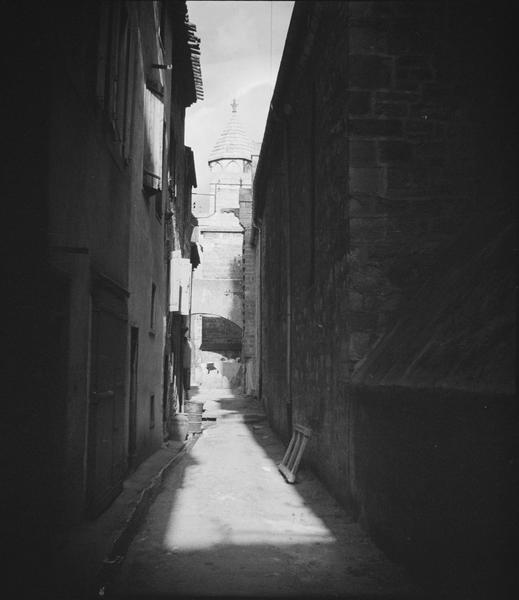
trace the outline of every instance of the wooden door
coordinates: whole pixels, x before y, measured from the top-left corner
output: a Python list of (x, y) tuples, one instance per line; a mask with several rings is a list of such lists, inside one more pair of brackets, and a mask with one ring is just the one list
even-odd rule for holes
[(132, 326), (130, 338), (130, 385), (129, 408), (129, 427), (128, 450), (128, 460), (130, 469), (134, 467), (137, 445), (137, 418), (138, 372), (138, 347), (139, 329)]
[(87, 477), (87, 511), (89, 516), (94, 517), (104, 510), (122, 490), (122, 483), (126, 472), (127, 456), (124, 440), (125, 434), (124, 420), (125, 410), (125, 372), (127, 337), (127, 325), (124, 302), (106, 290), (98, 290), (93, 297), (92, 326), (91, 387), (89, 414), (89, 445)]

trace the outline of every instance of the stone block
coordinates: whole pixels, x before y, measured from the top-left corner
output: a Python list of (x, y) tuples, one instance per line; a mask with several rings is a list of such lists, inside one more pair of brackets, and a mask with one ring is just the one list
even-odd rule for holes
[(353, 140), (349, 142), (349, 160), (351, 166), (358, 166), (373, 165), (376, 161), (376, 147), (374, 141), (365, 141)]
[(407, 142), (395, 140), (395, 141), (378, 141), (379, 153), (379, 158), (381, 163), (393, 163), (406, 162), (411, 159), (412, 155), (411, 145)]
[(380, 168), (372, 168), (350, 167), (349, 171), (350, 181), (350, 191), (353, 193), (358, 192), (372, 194), (382, 194), (384, 190), (385, 179), (384, 174), (384, 170)]
[(375, 95), (375, 102), (418, 102), (422, 96), (419, 93), (410, 91), (377, 91)]
[(366, 354), (369, 348), (370, 337), (370, 333), (366, 332), (354, 332), (350, 334), (349, 345), (349, 356), (350, 360), (359, 360), (363, 358)]
[[(397, 55), (404, 54), (426, 54), (431, 53), (437, 33), (430, 28), (424, 26), (427, 22), (425, 14), (422, 18), (412, 19), (404, 19), (394, 22), (391, 27), (391, 33), (388, 37), (388, 53)], [(410, 2), (406, 4), (414, 4)]]
[(422, 190), (428, 185), (429, 177), (428, 169), (424, 167), (413, 166), (413, 168), (405, 168), (389, 167), (387, 170), (387, 184), (388, 190), (403, 189)]
[(370, 17), (372, 14), (373, 7), (371, 2), (363, 0), (360, 0), (356, 2), (350, 2), (348, 6), (350, 16), (353, 18), (361, 18)]
[(429, 101), (414, 102), (409, 105), (409, 116), (414, 119), (418, 119), (428, 121), (436, 119), (447, 119), (452, 114), (450, 107), (444, 104), (437, 104)]
[[(386, 229), (387, 227), (385, 218), (359, 217), (352, 217), (350, 219), (350, 236), (357, 243), (362, 243), (362, 249), (366, 248), (379, 240), (383, 240), (386, 236)], [(367, 252), (364, 252), (365, 257), (367, 260)]]
[(357, 216), (371, 212), (372, 199), (372, 195), (367, 194), (351, 193), (349, 201), (349, 216)]
[(430, 142), (426, 143), (416, 144), (415, 149), (416, 157), (420, 159), (430, 167), (433, 166), (440, 166), (446, 163), (447, 158), (446, 153), (446, 145), (442, 142)]
[(405, 55), (397, 57), (396, 61), (397, 67), (418, 69), (421, 68), (429, 68), (430, 62), (429, 56), (424, 54), (418, 55), (405, 54)]
[(386, 36), (386, 32), (378, 28), (365, 26), (363, 27), (354, 25), (350, 28), (349, 37), (349, 50), (351, 54), (361, 54), (382, 53), (386, 53), (387, 45)]
[(349, 119), (349, 130), (352, 135), (355, 135), (369, 137), (383, 137), (400, 136), (402, 133), (402, 121), (395, 119), (380, 119), (358, 118), (358, 119)]
[(391, 84), (392, 70), (392, 59), (375, 55), (351, 55), (349, 59), (349, 64), (350, 86), (359, 88), (372, 89), (389, 88)]
[(377, 324), (377, 313), (373, 312), (369, 312), (360, 310), (351, 310), (349, 316), (349, 324), (352, 332), (358, 332), (360, 331), (365, 332), (372, 331), (376, 328)]
[(407, 117), (409, 110), (408, 104), (403, 102), (376, 102), (374, 108), (374, 113), (377, 117), (382, 116), (391, 118), (394, 117)]
[(348, 302), (350, 310), (362, 310), (363, 306), (363, 296), (359, 293), (351, 289), (348, 293)]
[(371, 93), (366, 91), (350, 91), (348, 95), (348, 106), (350, 115), (360, 116), (370, 114), (371, 110)]
[(421, 87), (421, 82), (416, 79), (405, 79), (399, 78), (401, 79), (396, 79), (395, 84), (395, 88), (400, 91), (410, 91), (419, 92)]

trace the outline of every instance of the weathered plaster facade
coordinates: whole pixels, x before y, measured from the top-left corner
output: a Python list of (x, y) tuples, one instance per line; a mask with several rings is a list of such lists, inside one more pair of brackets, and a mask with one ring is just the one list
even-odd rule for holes
[[(62, 12), (50, 7), (35, 35), (41, 49), (40, 69), (46, 73), (38, 117), (42, 121), (40, 166), (38, 171), (43, 217), (39, 225), (46, 234), (37, 305), (48, 312), (39, 317), (45, 334), (39, 337), (43, 349), (49, 346), (37, 389), (46, 409), (36, 428), (48, 429), (48, 460), (44, 468), (48, 473), (49, 523), (61, 530), (102, 512), (120, 492), (125, 476), (160, 446), (164, 438), (165, 354), (169, 251), (165, 246), (167, 221), (174, 215), (177, 223), (169, 238), (189, 257), (191, 250), (190, 187), (195, 181), (189, 151), (184, 149), (184, 109), (200, 97), (198, 59), (192, 55), (193, 27), (185, 22), (187, 9), (184, 2), (82, 2)], [(174, 203), (170, 189), (170, 181), (175, 181)]]

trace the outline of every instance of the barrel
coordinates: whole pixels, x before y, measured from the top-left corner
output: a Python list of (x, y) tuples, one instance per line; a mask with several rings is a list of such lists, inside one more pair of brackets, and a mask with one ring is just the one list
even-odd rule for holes
[(189, 426), (189, 421), (188, 416), (182, 413), (178, 413), (173, 416), (171, 424), (171, 438), (176, 441), (184, 441), (187, 435)]
[(203, 401), (197, 400), (187, 400), (184, 404), (184, 412), (188, 418), (188, 433), (200, 433), (202, 430), (202, 421), (203, 405)]

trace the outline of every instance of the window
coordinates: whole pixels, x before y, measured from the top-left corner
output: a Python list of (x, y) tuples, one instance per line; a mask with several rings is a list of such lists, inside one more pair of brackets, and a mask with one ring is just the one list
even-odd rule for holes
[(133, 73), (132, 64), (133, 44), (128, 12), (123, 3), (107, 3), (102, 7), (101, 16), (98, 53), (97, 84), (97, 97), (98, 103), (109, 124), (113, 141), (118, 145), (121, 156), (125, 159), (129, 158), (130, 136), (131, 106), (133, 83)]
[(155, 426), (155, 395), (151, 395), (150, 398), (150, 403), (149, 426), (152, 430)]
[(155, 196), (155, 213), (158, 220), (160, 221), (162, 220), (163, 208), (163, 201), (162, 194), (158, 192)]
[(176, 138), (175, 131), (172, 123), (170, 127), (169, 148), (168, 146), (169, 156), (168, 165), (170, 176), (169, 186), (170, 190), (170, 195), (173, 196), (171, 200), (175, 200), (176, 187), (177, 151), (177, 143)]
[(133, 53), (131, 30), (129, 26), (127, 13), (124, 9), (123, 14), (124, 18), (121, 20), (119, 49), (120, 48), (117, 95), (117, 105), (115, 119), (115, 128), (121, 144), (122, 155), (125, 159), (129, 158), (130, 150), (131, 112), (132, 107), (133, 71), (131, 67), (133, 63), (132, 57)]
[(162, 185), (163, 149), (164, 125), (164, 105), (162, 99), (156, 92), (146, 85), (144, 92), (144, 125), (145, 129), (143, 169), (143, 184), (144, 190), (147, 195), (152, 195), (161, 191)]
[(166, 3), (163, 1), (158, 1), (154, 3), (156, 24), (157, 23), (158, 34), (163, 51), (165, 47), (165, 36), (166, 14)]
[(150, 320), (150, 328), (153, 332), (155, 325), (155, 311), (156, 289), (156, 285), (152, 282), (151, 295)]
[[(157, 218), (161, 223), (163, 214), (163, 195), (162, 189), (155, 194), (155, 213)], [(163, 129), (162, 133), (163, 139), (163, 146), (165, 141), (166, 131), (166, 124), (167, 123), (163, 122)]]

